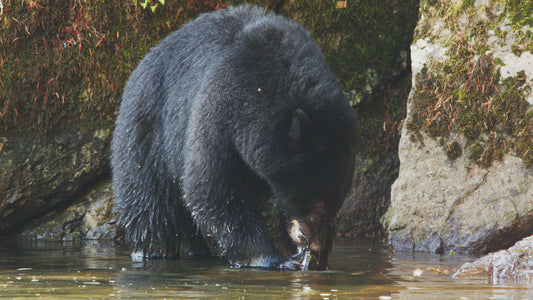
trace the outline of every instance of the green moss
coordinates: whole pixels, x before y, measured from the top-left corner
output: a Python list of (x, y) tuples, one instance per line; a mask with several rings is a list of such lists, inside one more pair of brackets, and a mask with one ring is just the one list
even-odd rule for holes
[[(465, 61), (463, 67), (470, 72), (466, 74), (458, 68), (456, 72), (449, 74), (442, 74), (435, 77), (428, 75), (425, 69), (420, 73), (417, 81), (416, 92), (413, 98), (414, 111), (410, 130), (421, 130), (427, 132), (430, 137), (447, 137), (452, 133), (461, 133), (467, 138), (469, 150), (469, 158), (484, 167), (490, 166), (495, 159), (500, 160), (510, 149), (522, 156), (527, 165), (531, 166), (531, 158), (526, 149), (533, 147), (533, 140), (530, 133), (533, 129), (532, 124), (532, 114), (527, 113), (530, 108), (529, 104), (525, 101), (524, 74), (520, 73), (515, 77), (505, 79), (500, 84), (500, 77), (490, 56), (485, 56), (474, 63)], [(448, 147), (445, 155), (450, 156)]]
[[(466, 24), (460, 34), (452, 35), (444, 46), (447, 47), (447, 59), (441, 62), (431, 62), (417, 76), (413, 101), (412, 117), (408, 129), (414, 132), (423, 131), (433, 138), (448, 138), (451, 133), (460, 133), (467, 138), (466, 152), (471, 160), (483, 167), (488, 167), (496, 160), (501, 160), (506, 152), (513, 151), (522, 158), (528, 167), (532, 167), (532, 156), (529, 149), (533, 149), (533, 114), (528, 113), (532, 109), (525, 99), (531, 88), (526, 81), (525, 72), (519, 72), (515, 77), (502, 79), (498, 69), (503, 64), (501, 60), (493, 58), (487, 42), (490, 21), (470, 17), (473, 12), (466, 6), (456, 13), (466, 12), (472, 24)], [(520, 13), (511, 13), (511, 10), (527, 10), (531, 1), (526, 3), (507, 1), (506, 12), (511, 14), (512, 23), (523, 24), (514, 19), (529, 18)], [(450, 17), (444, 6), (435, 4), (437, 9), (432, 14), (439, 19), (444, 20)], [(532, 38), (513, 45), (521, 50), (533, 47)], [(423, 32), (418, 29), (417, 34), (418, 38), (426, 34), (433, 38), (438, 39), (430, 30)], [(496, 23), (496, 18), (491, 15), (491, 6), (484, 9), (491, 22)], [(445, 155), (454, 157), (455, 153), (448, 145), (445, 149)], [(447, 23), (448, 28), (456, 28), (457, 24)], [(502, 31), (496, 35), (507, 36)], [(531, 16), (530, 8), (527, 15)], [(419, 28), (425, 28), (423, 23)]]
[[(523, 51), (528, 51), (533, 52), (533, 14), (531, 13), (533, 10), (533, 0), (505, 0), (505, 8), (506, 16), (508, 16), (509, 23), (512, 27), (515, 41), (511, 47), (514, 54), (520, 56)], [(523, 26), (530, 26), (528, 28)]]
[(457, 159), (458, 158), (462, 155), (462, 149), (460, 144), (456, 141), (452, 141), (448, 143), (447, 142), (445, 152), (448, 159), (453, 160)]
[(377, 154), (384, 153), (397, 153), (402, 121), (406, 113), (406, 100), (408, 97), (411, 85), (410, 77), (406, 77), (401, 80), (391, 83), (386, 89), (375, 91), (370, 97), (374, 98), (370, 101), (365, 101), (356, 106), (356, 110), (358, 114), (358, 126), (360, 138), (365, 143), (360, 143), (359, 153), (363, 157), (371, 157)]
[(506, 12), (510, 19), (512, 25), (522, 27), (520, 26), (527, 25), (533, 28), (533, 0), (506, 0)]
[(381, 217), (380, 221), (384, 228), (389, 228), (393, 218), (394, 214), (392, 210), (393, 209), (388, 209), (386, 213)]
[(12, 1), (0, 19), (0, 105), (0, 136), (14, 137), (40, 135), (57, 130), (86, 128), (90, 129), (111, 128), (119, 105), (123, 86), (129, 75), (138, 62), (157, 41), (189, 19), (204, 11), (214, 9), (221, 2), (217, 0), (201, 1), (169, 0), (163, 9), (158, 9), (154, 14), (149, 10), (144, 10), (134, 1), (111, 1), (107, 0), (87, 1), (80, 5), (74, 1), (49, 0), (33, 5), (26, 1)]

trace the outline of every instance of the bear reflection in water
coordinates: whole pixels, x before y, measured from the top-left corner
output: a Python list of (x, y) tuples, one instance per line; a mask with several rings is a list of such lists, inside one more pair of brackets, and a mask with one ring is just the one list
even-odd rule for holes
[[(151, 50), (132, 73), (125, 87), (112, 141), (112, 161), (114, 190), (127, 240), (132, 243), (134, 253), (142, 257), (167, 257), (210, 254), (218, 255), (234, 266), (294, 270), (323, 268), (326, 264), (334, 233), (332, 220), (340, 207), (351, 182), (356, 144), (356, 117), (318, 47), (309, 33), (298, 24), (257, 7), (239, 6), (204, 14), (171, 34)], [(278, 220), (285, 229), (277, 238), (269, 231), (263, 212), (265, 205), (272, 198), (282, 217)]]

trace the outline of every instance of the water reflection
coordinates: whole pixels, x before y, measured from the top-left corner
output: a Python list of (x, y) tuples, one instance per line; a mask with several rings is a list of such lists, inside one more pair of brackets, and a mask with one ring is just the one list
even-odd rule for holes
[(525, 299), (533, 297), (533, 290), (525, 284), (492, 285), (484, 278), (453, 280), (450, 275), (465, 261), (474, 260), (468, 255), (447, 255), (443, 256), (424, 254), (392, 256), (389, 247), (378, 241), (338, 241), (330, 258), (330, 271), (283, 272), (255, 269), (233, 269), (227, 267), (215, 258), (151, 260), (138, 262), (132, 261), (127, 250), (112, 244), (86, 243), (79, 244), (0, 240), (0, 296), (15, 297), (36, 296), (56, 298), (100, 298), (115, 297), (138, 298), (223, 298), (256, 299), (274, 298), (295, 299), (326, 299), (349, 298), (390, 299)]

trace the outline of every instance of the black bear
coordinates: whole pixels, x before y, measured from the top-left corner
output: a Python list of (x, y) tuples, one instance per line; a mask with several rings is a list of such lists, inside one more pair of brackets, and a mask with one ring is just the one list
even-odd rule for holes
[[(125, 229), (125, 238), (133, 243), (134, 253), (146, 257), (165, 257), (191, 254), (205, 247), (232, 265), (297, 270), (324, 266), (330, 249), (333, 232), (332, 220), (341, 205), (351, 182), (356, 144), (356, 117), (316, 43), (301, 25), (257, 7), (239, 6), (204, 14), (171, 34), (151, 50), (132, 73), (125, 87), (112, 141), (112, 162), (114, 190), (118, 206), (122, 213), (121, 222)], [(284, 255), (269, 232), (261, 209), (271, 198), (284, 217), (284, 238), (292, 244), (293, 253)]]

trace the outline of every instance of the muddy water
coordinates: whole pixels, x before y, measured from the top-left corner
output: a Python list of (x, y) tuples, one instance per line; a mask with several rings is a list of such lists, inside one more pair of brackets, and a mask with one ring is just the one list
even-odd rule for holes
[(471, 261), (475, 257), (464, 255), (391, 255), (389, 248), (382, 243), (375, 241), (338, 241), (331, 256), (330, 270), (317, 272), (285, 272), (251, 269), (233, 269), (225, 266), (215, 258), (158, 260), (143, 262), (133, 262), (127, 250), (117, 246), (88, 243), (74, 245), (6, 240), (0, 240), (0, 297), (32, 297), (73, 299), (88, 298), (162, 298), (173, 299), (189, 298), (228, 299), (260, 299), (273, 298), (286, 299), (533, 299), (533, 283), (491, 283), (484, 277), (468, 279), (451, 279), (451, 273), (466, 261)]

